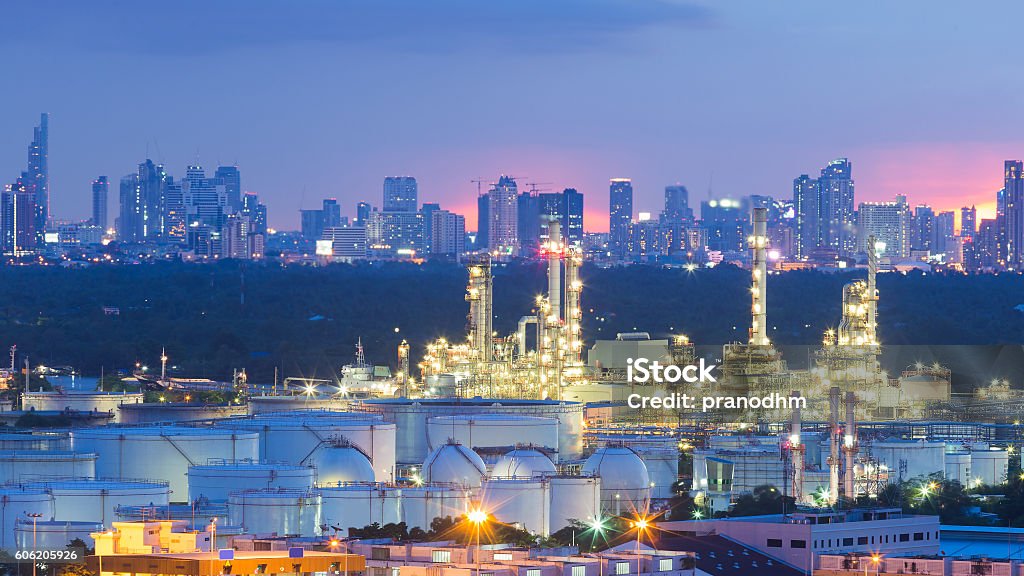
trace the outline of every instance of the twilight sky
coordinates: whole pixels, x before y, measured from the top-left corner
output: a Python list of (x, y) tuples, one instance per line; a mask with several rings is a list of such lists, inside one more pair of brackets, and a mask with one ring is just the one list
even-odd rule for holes
[(985, 217), (992, 213), (1004, 159), (1024, 157), (1021, 109), (1024, 87), (1019, 30), (1024, 4), (1014, 0), (971, 3), (854, 1), (519, 0), (493, 3), (476, 0), (304, 0), (300, 2), (240, 0), (139, 3), (129, 1), (65, 2), (24, 0), (0, 5), (0, 59), (4, 72), (0, 127), (0, 182), (12, 182), (24, 166), (27, 145), (40, 111), (51, 112), (51, 211), (57, 218), (87, 218), (90, 183), (100, 173), (112, 178), (110, 216), (116, 214), (116, 182), (149, 155), (178, 177), (197, 160), (211, 172), (219, 162), (240, 165), (244, 190), (258, 192), (267, 204), (272, 227), (297, 229), (299, 207), (313, 208), (327, 196), (339, 197), (349, 214), (363, 198), (379, 206), (384, 175), (416, 175), (421, 199), (466, 214), (468, 227), (475, 228), (475, 178), (495, 179), (504, 172), (551, 189), (574, 186), (586, 195), (586, 229), (607, 230), (608, 178), (633, 177), (637, 211), (659, 211), (665, 184), (687, 184), (693, 206), (704, 198), (764, 194), (789, 198), (794, 176), (815, 172), (831, 158), (847, 155), (853, 162), (858, 201), (891, 199), (898, 192), (945, 210), (976, 203)]

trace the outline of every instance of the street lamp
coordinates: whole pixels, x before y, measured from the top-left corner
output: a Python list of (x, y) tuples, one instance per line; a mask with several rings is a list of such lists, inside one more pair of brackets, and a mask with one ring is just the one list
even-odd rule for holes
[(637, 533), (636, 546), (637, 576), (640, 576), (641, 572), (641, 561), (640, 552), (641, 536), (651, 525), (649, 521), (646, 517), (641, 516), (632, 522), (632, 526), (636, 529)]
[[(26, 516), (32, 518), (33, 528), (33, 552), (35, 551), (36, 545), (36, 528), (37, 520), (43, 516), (41, 513), (27, 513), (26, 511)], [(36, 576), (37, 567), (37, 563), (33, 559), (33, 576)]]
[(467, 519), (474, 525), (477, 544), (476, 549), (475, 560), (477, 576), (480, 576), (480, 531), (483, 523), (487, 521), (488, 514), (482, 510), (478, 508), (470, 511), (467, 515)]
[[(881, 555), (877, 553), (871, 554), (870, 562), (874, 567), (876, 576), (878, 575), (880, 567)], [(868, 576), (868, 563), (865, 562), (864, 567), (864, 572), (865, 576)]]

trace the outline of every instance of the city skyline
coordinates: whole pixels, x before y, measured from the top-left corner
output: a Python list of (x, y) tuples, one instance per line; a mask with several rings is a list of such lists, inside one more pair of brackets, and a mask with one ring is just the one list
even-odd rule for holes
[[(100, 173), (117, 182), (148, 156), (178, 175), (197, 160), (208, 169), (236, 163), (244, 174), (243, 188), (266, 199), (273, 228), (298, 229), (298, 209), (315, 207), (322, 197), (337, 197), (353, 215), (356, 201), (377, 198), (385, 175), (415, 175), (422, 198), (467, 217), (467, 228), (475, 228), (475, 178), (513, 174), (524, 188), (531, 182), (552, 182), (550, 189), (575, 188), (587, 197), (587, 229), (607, 230), (607, 181), (618, 176), (632, 178), (638, 210), (658, 210), (664, 187), (678, 182), (689, 187), (695, 206), (712, 189), (714, 197), (787, 196), (793, 177), (839, 156), (856, 163), (857, 201), (889, 201), (899, 194), (944, 211), (977, 204), (980, 218), (991, 218), (1003, 160), (1022, 157), (1024, 141), (1003, 128), (1021, 79), (1003, 74), (1015, 4), (992, 4), (964, 14), (947, 7), (909, 3), (885, 11), (863, 5), (837, 15), (827, 7), (809, 4), (780, 16), (758, 3), (710, 4), (629, 3), (609, 1), (591, 5), (574, 1), (537, 15), (532, 3), (483, 7), (446, 3), (426, 9), (405, 3), (387, 3), (367, 11), (343, 4), (307, 5), (290, 11), (252, 10), (234, 27), (219, 27), (232, 4), (202, 5), (188, 27), (176, 25), (188, 14), (146, 6), (147, 19), (166, 24), (144, 31), (126, 24), (128, 15), (102, 3), (87, 13), (71, 7), (44, 22), (21, 13), (25, 7), (5, 7), (6, 16), (23, 24), (4, 39), (15, 55), (30, 42), (49, 73), (13, 92), (1, 118), (0, 169), (13, 176), (23, 170), (26, 138), (41, 111), (51, 112), (51, 211), (58, 220), (89, 217), (91, 183)], [(826, 89), (831, 75), (843, 78), (843, 90), (828, 90), (828, 98), (793, 98), (792, 79), (805, 79), (810, 93)], [(305, 22), (315, 12), (320, 21), (268, 38), (271, 24)], [(15, 57), (11, 75), (29, 77), (36, 60)], [(509, 90), (489, 89), (493, 78), (510, 78)], [(739, 48), (727, 41), (738, 33), (751, 40)], [(517, 29), (513, 36), (489, 33), (506, 26)], [(907, 31), (914, 32), (915, 50), (905, 49)], [(608, 85), (612, 79), (627, 90), (628, 98)], [(114, 30), (119, 34), (83, 34), (84, 30)], [(453, 93), (478, 94), (475, 98), (451, 98)], [(161, 74), (124, 74), (158, 68)]]

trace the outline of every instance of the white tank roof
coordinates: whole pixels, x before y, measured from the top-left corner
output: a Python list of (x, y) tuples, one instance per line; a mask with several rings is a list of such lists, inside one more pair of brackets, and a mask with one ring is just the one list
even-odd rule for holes
[(355, 447), (350, 445), (332, 445), (328, 444), (317, 449), (312, 458), (312, 462), (317, 470), (317, 479), (319, 484), (326, 485), (354, 482), (372, 482), (376, 479), (373, 467), (365, 454)]
[(473, 487), (479, 487), (486, 470), (486, 466), (480, 456), (470, 448), (458, 443), (449, 442), (434, 449), (427, 457), (423, 464), (421, 476), (424, 482), (431, 483), (451, 483)]
[(643, 461), (632, 449), (622, 446), (607, 446), (599, 449), (585, 461), (581, 471), (582, 475), (593, 475), (601, 477), (601, 485), (603, 490), (628, 490), (645, 489), (649, 487), (649, 476), (647, 468)]
[(524, 479), (556, 474), (556, 468), (550, 459), (540, 451), (530, 448), (518, 448), (507, 453), (498, 460), (491, 472), (491, 476), (495, 478), (520, 478)]

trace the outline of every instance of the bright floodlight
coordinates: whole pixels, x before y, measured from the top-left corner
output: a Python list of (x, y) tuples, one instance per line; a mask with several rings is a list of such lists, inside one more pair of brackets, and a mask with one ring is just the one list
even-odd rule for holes
[(475, 524), (479, 524), (485, 522), (487, 519), (487, 514), (480, 509), (470, 511), (467, 515), (469, 521)]

